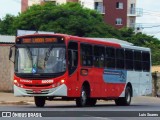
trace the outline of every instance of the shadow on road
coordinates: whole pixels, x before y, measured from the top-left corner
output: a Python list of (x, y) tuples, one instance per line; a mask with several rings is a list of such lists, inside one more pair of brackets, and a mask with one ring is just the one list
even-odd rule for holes
[[(48, 109), (49, 108), (50, 109), (55, 108), (53, 109), (58, 108), (62, 109), (60, 108), (68, 109), (75, 109), (73, 108), (78, 109), (76, 108), (81, 109), (83, 109), (96, 108), (96, 109), (101, 108), (114, 108), (112, 109), (118, 108), (116, 109), (125, 108), (130, 108), (130, 109), (134, 108), (135, 110), (135, 107), (139, 107), (137, 108), (142, 107), (147, 107), (147, 108), (151, 106), (152, 105), (144, 104), (132, 104), (129, 106), (117, 106), (114, 104), (98, 104), (94, 106), (90, 107), (92, 106), (81, 107), (77, 107), (77, 106), (73, 104), (74, 105), (51, 105), (48, 104), (42, 108), (44, 109)], [(30, 106), (24, 106), (22, 107), (31, 108), (38, 108), (34, 105)]]

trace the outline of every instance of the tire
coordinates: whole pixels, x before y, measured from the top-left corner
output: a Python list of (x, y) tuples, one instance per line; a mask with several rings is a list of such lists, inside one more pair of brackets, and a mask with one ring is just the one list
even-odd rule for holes
[(91, 98), (89, 98), (87, 102), (87, 105), (91, 106), (95, 106), (97, 101), (97, 99)]
[(35, 105), (38, 107), (44, 107), (45, 103), (45, 97), (34, 96), (36, 97), (34, 97)]
[(131, 88), (127, 86), (125, 92), (125, 97), (122, 97), (115, 100), (116, 105), (121, 106), (129, 106), (131, 102)]
[(80, 97), (76, 99), (76, 103), (77, 107), (83, 107), (87, 105), (88, 96), (86, 87), (84, 86), (82, 86), (81, 95)]

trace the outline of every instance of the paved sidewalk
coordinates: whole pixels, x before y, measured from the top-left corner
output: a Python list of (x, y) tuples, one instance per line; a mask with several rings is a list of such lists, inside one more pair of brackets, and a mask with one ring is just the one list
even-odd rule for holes
[(13, 93), (10, 93), (0, 92), (0, 104), (29, 104), (34, 102), (34, 98), (32, 97), (15, 97)]

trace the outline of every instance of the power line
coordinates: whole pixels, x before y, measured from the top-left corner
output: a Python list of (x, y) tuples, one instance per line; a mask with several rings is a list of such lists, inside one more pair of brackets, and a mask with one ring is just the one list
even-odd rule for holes
[(156, 25), (156, 26), (144, 27), (142, 28), (151, 28), (160, 27), (160, 25)]
[(155, 11), (144, 9), (143, 10), (151, 12), (160, 13), (160, 11)]
[(143, 33), (148, 34), (157, 35), (155, 34), (160, 34), (160, 31), (155, 32), (157, 31), (153, 32), (143, 32)]

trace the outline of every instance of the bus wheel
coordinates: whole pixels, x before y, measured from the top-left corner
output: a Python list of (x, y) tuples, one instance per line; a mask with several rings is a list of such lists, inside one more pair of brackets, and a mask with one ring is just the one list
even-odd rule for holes
[(95, 106), (97, 101), (97, 99), (91, 98), (89, 98), (87, 102), (87, 105), (91, 106)]
[(83, 86), (81, 92), (81, 96), (80, 97), (76, 99), (76, 103), (77, 107), (83, 107), (87, 105), (87, 101), (88, 97), (86, 88), (84, 87), (86, 86)]
[(34, 97), (35, 105), (38, 107), (44, 107), (45, 103), (45, 97), (36, 96)]
[(115, 100), (116, 105), (121, 106), (129, 106), (131, 102), (131, 88), (127, 86), (125, 92), (125, 97), (122, 97)]

